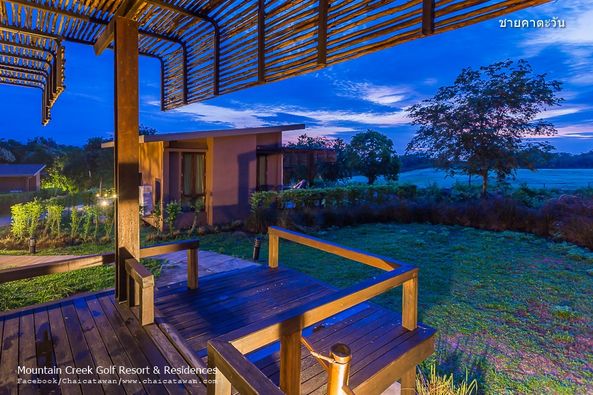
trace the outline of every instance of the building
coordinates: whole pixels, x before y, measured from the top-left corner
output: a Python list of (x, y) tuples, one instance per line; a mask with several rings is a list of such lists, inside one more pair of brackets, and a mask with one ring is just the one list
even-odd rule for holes
[(40, 178), (41, 173), (45, 168), (46, 166), (42, 164), (0, 164), (0, 193), (23, 192), (39, 191), (41, 185)]
[[(273, 190), (283, 187), (282, 131), (298, 130), (306, 128), (301, 124), (240, 129), (203, 131), (140, 136), (141, 205), (145, 208), (146, 215), (159, 205), (162, 212), (167, 202), (180, 201), (184, 211), (177, 226), (182, 227), (189, 226), (194, 218), (194, 207), (198, 206), (202, 212), (200, 222), (209, 225), (228, 223), (238, 219), (245, 219), (249, 214), (250, 207), (249, 202), (250, 195), (257, 190)], [(103, 147), (113, 147), (113, 142), (103, 144)]]

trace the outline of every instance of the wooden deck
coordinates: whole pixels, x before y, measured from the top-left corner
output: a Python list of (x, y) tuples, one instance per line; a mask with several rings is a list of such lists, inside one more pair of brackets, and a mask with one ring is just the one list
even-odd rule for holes
[[(184, 340), (198, 356), (206, 360), (207, 354), (206, 345), (209, 340), (277, 315), (291, 309), (336, 292), (334, 288), (298, 272), (282, 267), (272, 271), (266, 267), (251, 267), (208, 277), (200, 281), (200, 288), (189, 292), (184, 282), (157, 290), (155, 303), (158, 309), (168, 322), (175, 327)], [(350, 383), (355, 392), (361, 394), (374, 393), (366, 388), (369, 379), (385, 369), (394, 369), (390, 365), (406, 356), (412, 349), (424, 358), (432, 353), (432, 338), (435, 330), (420, 325), (414, 332), (404, 329), (401, 324), (401, 315), (371, 303), (364, 303), (305, 330), (304, 335), (317, 352), (328, 355), (330, 347), (337, 343), (344, 343), (350, 346), (353, 354)], [(327, 373), (306, 350), (302, 347), (301, 377), (303, 394), (324, 394), (327, 382)], [(257, 365), (275, 384), (279, 384), (280, 358), (277, 345), (247, 355)]]
[[(265, 266), (257, 266), (203, 277), (197, 290), (188, 290), (185, 281), (158, 289), (155, 296), (157, 323), (141, 327), (132, 309), (115, 302), (112, 291), (91, 294), (10, 312), (0, 315), (1, 350), (0, 357), (0, 393), (24, 394), (29, 393), (129, 393), (179, 394), (188, 393), (205, 393), (205, 387), (196, 375), (173, 375), (164, 373), (164, 366), (195, 366), (207, 360), (207, 341), (261, 321), (336, 292), (332, 287), (295, 271), (282, 267), (272, 270)], [(433, 331), (420, 325), (417, 330), (409, 331), (402, 327), (400, 315), (370, 303), (364, 303), (305, 330), (304, 335), (317, 352), (327, 355), (331, 346), (339, 342), (349, 344), (353, 354), (350, 384), (356, 393), (367, 393), (363, 387), (370, 377), (388, 368), (395, 361), (405, 358), (408, 351), (425, 345), (425, 353), (430, 354)], [(325, 392), (327, 374), (312, 356), (303, 348), (301, 369), (302, 394), (320, 394)], [(279, 382), (279, 346), (275, 344), (247, 355), (275, 384)], [(158, 366), (159, 374), (153, 371), (128, 374), (117, 372), (97, 373), (96, 367), (115, 366), (140, 368)], [(18, 365), (30, 368), (45, 367), (60, 367), (63, 371), (44, 374), (16, 373)], [(90, 366), (94, 372), (66, 373), (66, 366), (81, 368)], [(17, 385), (17, 378), (25, 380), (38, 379), (49, 381), (42, 384)], [(79, 385), (66, 380), (102, 380), (100, 384)], [(170, 326), (177, 336), (172, 339), (170, 331), (161, 329)], [(177, 380), (177, 384), (162, 384), (163, 381)], [(195, 354), (190, 358), (178, 348)]]
[[(190, 365), (155, 324), (142, 328), (131, 310), (123, 305), (115, 305), (112, 290), (64, 300), (6, 313), (0, 316), (1, 351), (0, 356), (0, 394), (49, 394), (53, 393), (76, 394), (143, 394), (204, 394), (206, 389), (197, 376), (190, 374), (173, 375), (165, 373), (163, 366), (185, 366)], [(107, 367), (143, 368), (150, 367), (147, 371), (138, 371), (134, 373), (98, 371), (98, 366)], [(28, 372), (16, 375), (18, 366), (29, 368), (57, 368), (62, 370), (37, 374)], [(18, 379), (44, 381), (40, 384), (17, 384)], [(86, 368), (91, 367), (90, 371), (69, 372), (66, 367)], [(159, 373), (154, 373), (153, 366), (159, 367)]]

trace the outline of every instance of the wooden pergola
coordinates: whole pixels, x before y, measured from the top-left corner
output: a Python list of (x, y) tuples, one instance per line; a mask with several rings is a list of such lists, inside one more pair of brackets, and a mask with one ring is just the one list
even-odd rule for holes
[[(0, 0), (0, 83), (37, 88), (42, 91), (42, 124), (49, 122), (51, 108), (64, 88), (64, 41), (93, 45), (97, 55), (110, 47), (114, 50), (115, 88), (115, 133), (114, 146), (116, 203), (116, 300), (134, 305), (140, 300), (140, 320), (143, 326), (154, 323), (154, 283), (152, 277), (137, 261), (148, 254), (140, 250), (139, 198), (139, 138), (138, 56), (143, 54), (161, 60), (161, 108), (168, 110), (238, 90), (299, 75), (426, 36), (459, 28), (550, 1), (543, 0), (224, 0)], [(379, 258), (289, 233), (277, 231), (270, 238), (270, 268), (278, 268), (278, 238), (281, 237), (386, 270), (385, 274), (353, 290), (335, 295), (328, 301), (315, 301), (284, 317), (281, 323), (274, 321), (264, 328), (237, 334), (235, 343), (212, 343), (212, 359), (230, 377), (240, 378), (232, 384), (245, 389), (245, 393), (275, 393), (260, 388), (260, 392), (249, 387), (262, 378), (241, 360), (240, 352), (247, 352), (266, 344), (278, 334), (281, 343), (280, 388), (288, 394), (300, 394), (300, 341), (303, 324), (311, 324), (396, 286), (403, 286), (403, 331), (417, 331), (417, 270), (408, 265), (391, 263)], [(388, 374), (381, 382), (398, 377), (413, 386), (415, 368), (407, 366), (406, 371)], [(230, 384), (223, 378), (217, 388), (207, 388), (210, 393), (230, 394)], [(415, 351), (415, 361), (430, 351), (428, 344), (423, 351)], [(190, 258), (191, 271), (191, 277), (195, 278), (195, 258)], [(342, 384), (332, 393), (342, 393)], [(344, 370), (334, 376), (344, 378)]]

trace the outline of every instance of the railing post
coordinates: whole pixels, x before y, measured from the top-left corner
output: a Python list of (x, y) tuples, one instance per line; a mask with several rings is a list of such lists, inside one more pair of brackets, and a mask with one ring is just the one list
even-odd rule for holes
[(418, 283), (418, 278), (416, 274), (413, 278), (403, 283), (402, 288), (402, 326), (409, 330), (413, 330), (417, 328)]
[(330, 356), (333, 360), (329, 365), (328, 375), (327, 394), (330, 395), (344, 395), (348, 394), (344, 391), (344, 387), (348, 385), (351, 359), (351, 350), (346, 344), (338, 343), (331, 347)]
[(269, 254), (268, 261), (269, 267), (273, 269), (278, 268), (279, 252), (279, 237), (275, 233), (274, 235), (270, 229), (268, 234), (269, 238)]
[(411, 368), (403, 373), (400, 379), (400, 391), (401, 395), (416, 395), (416, 365)]
[(207, 395), (231, 395), (232, 391), (232, 386), (229, 380), (222, 373), (216, 366), (216, 359), (214, 353), (210, 349), (210, 344), (208, 347), (208, 374)]
[(293, 322), (287, 322), (282, 334), (280, 337), (280, 389), (287, 395), (301, 395), (301, 348), (302, 324)]
[(198, 289), (198, 249), (187, 249), (187, 285), (189, 289)]
[(140, 288), (137, 284), (133, 277), (126, 272), (127, 281), (128, 285), (127, 292), (127, 299), (128, 306), (132, 307), (138, 305), (140, 301)]
[(141, 286), (140, 293), (140, 317), (141, 325), (143, 326), (154, 323), (154, 278), (152, 275), (149, 279), (149, 283)]

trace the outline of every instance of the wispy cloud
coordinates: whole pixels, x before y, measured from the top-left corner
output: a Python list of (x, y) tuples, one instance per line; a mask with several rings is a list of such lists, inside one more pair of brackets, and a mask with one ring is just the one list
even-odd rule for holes
[(593, 124), (582, 124), (578, 125), (572, 125), (557, 128), (558, 134), (551, 137), (555, 138), (565, 138), (567, 137), (581, 139), (593, 139)]
[(367, 82), (340, 81), (335, 83), (338, 96), (359, 99), (378, 105), (387, 106), (401, 105), (402, 101), (409, 99), (414, 93), (412, 89), (402, 86), (378, 85)]
[[(235, 128), (268, 126), (282, 123), (286, 123), (285, 119), (289, 118), (307, 124), (307, 135), (333, 135), (369, 127), (385, 127), (409, 124), (410, 120), (405, 110), (381, 111), (317, 110), (299, 106), (269, 106), (261, 105), (245, 106), (233, 102), (234, 108), (223, 106), (201, 103), (196, 103), (173, 110), (173, 113), (185, 115), (194, 121), (205, 124), (222, 125)], [(159, 106), (159, 101), (149, 101), (148, 105)], [(344, 126), (349, 123), (353, 126)]]
[(542, 112), (538, 114), (536, 118), (541, 119), (546, 119), (569, 115), (578, 113), (582, 111), (587, 110), (587, 107), (569, 107), (565, 108), (560, 108), (551, 110), (547, 110)]

